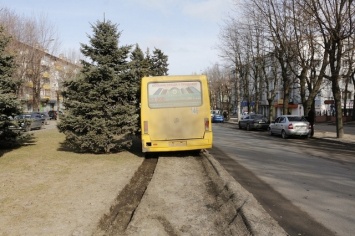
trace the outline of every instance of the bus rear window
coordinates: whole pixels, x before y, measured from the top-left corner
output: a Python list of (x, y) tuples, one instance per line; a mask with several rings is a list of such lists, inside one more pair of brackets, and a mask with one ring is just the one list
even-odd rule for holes
[(181, 107), (202, 106), (202, 100), (201, 85), (200, 81), (183, 81), (181, 82), (165, 82), (155, 83), (153, 82), (148, 84), (148, 103), (150, 108), (162, 108), (177, 107)]

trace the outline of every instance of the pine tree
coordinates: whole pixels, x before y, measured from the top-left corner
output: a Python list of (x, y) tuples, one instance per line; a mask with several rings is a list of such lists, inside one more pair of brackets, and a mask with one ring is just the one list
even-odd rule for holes
[(0, 26), (0, 147), (17, 145), (17, 142), (21, 136), (18, 132), (14, 132), (8, 127), (12, 124), (8, 117), (18, 114), (20, 111), (20, 104), (18, 100), (17, 101), (16, 90), (17, 86), (16, 82), (11, 78), (15, 68), (14, 65), (14, 57), (6, 53), (6, 48), (8, 44), (10, 39), (4, 32), (3, 28)]
[(152, 62), (151, 73), (152, 76), (159, 76), (168, 75), (168, 56), (163, 53), (160, 49), (155, 48), (154, 52), (153, 50), (153, 55), (151, 59)]
[(0, 79), (0, 88), (2, 92), (2, 94), (9, 93), (15, 93), (17, 85), (12, 78), (12, 74), (14, 71), (14, 57), (6, 53), (6, 48), (10, 40), (10, 37), (6, 36), (2, 27), (0, 25)]
[(152, 76), (152, 74), (151, 69), (153, 68), (152, 59), (149, 48), (148, 47), (145, 53), (145, 57), (143, 65), (143, 67), (145, 70), (145, 76)]
[(135, 77), (139, 78), (138, 82), (140, 85), (140, 79), (145, 76), (148, 76), (149, 74), (149, 66), (146, 65), (146, 61), (145, 60), (143, 51), (140, 48), (138, 44), (137, 43), (131, 54), (130, 59), (131, 59), (130, 64), (131, 71)]
[(140, 48), (138, 44), (136, 44), (136, 46), (132, 52), (130, 57), (131, 61), (130, 63), (131, 71), (134, 77), (136, 82), (135, 85), (137, 88), (136, 98), (137, 98), (136, 108), (137, 124), (137, 134), (140, 134), (141, 130), (140, 129), (140, 111), (141, 89), (141, 79), (145, 76), (149, 76), (150, 72), (150, 60), (144, 57), (144, 53), (143, 52)]
[(83, 66), (81, 75), (79, 78), (64, 83), (65, 91), (63, 92), (65, 99), (64, 104), (67, 112), (58, 125), (59, 130), (66, 135), (65, 145), (75, 149), (76, 151), (83, 152), (104, 153), (116, 151), (131, 146), (132, 140), (128, 137), (136, 131), (137, 127), (136, 103), (137, 83), (135, 76), (130, 70), (127, 59), (132, 46), (125, 46), (119, 47), (118, 42), (122, 32), (118, 32), (117, 25), (113, 24), (109, 21), (98, 22), (92, 26), (93, 32), (93, 36), (89, 36), (90, 45), (81, 44), (81, 52), (92, 62), (82, 61)]

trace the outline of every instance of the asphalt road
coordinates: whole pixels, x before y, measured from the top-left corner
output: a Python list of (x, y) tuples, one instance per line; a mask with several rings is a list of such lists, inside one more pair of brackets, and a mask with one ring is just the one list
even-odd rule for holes
[(213, 124), (214, 138), (214, 147), (210, 152), (241, 185), (254, 195), (263, 206), (279, 223), (290, 235), (353, 235), (355, 227), (355, 145), (326, 139), (304, 139), (294, 138), (286, 140), (276, 136), (270, 136), (267, 132), (239, 130), (237, 124)]

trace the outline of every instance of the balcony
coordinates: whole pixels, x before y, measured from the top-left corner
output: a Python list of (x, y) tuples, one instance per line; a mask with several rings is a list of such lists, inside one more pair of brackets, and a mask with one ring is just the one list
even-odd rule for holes
[(50, 78), (50, 74), (48, 72), (44, 72), (42, 76), (44, 78)]
[(56, 65), (55, 68), (57, 71), (62, 71), (63, 69), (64, 68), (60, 65)]
[(25, 83), (25, 86), (28, 87), (33, 88), (33, 82), (31, 81), (29, 81)]
[(43, 89), (48, 90), (52, 89), (51, 88), (50, 84), (44, 84), (43, 87)]
[(40, 98), (41, 102), (48, 103), (48, 102), (50, 99), (50, 97), (48, 96), (41, 96), (41, 100)]

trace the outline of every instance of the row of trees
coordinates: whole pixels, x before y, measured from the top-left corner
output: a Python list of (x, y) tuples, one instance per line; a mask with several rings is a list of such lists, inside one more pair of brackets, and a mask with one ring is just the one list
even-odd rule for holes
[[(257, 112), (262, 95), (266, 96), (270, 110), (277, 91), (282, 91), (283, 105), (283, 112), (287, 115), (288, 103), (291, 99), (291, 91), (299, 91), (298, 98), (306, 109), (313, 107), (315, 98), (324, 85), (330, 84), (335, 102), (337, 130), (337, 136), (342, 137), (344, 133), (343, 127), (340, 83), (348, 85), (351, 80), (355, 84), (354, 74), (355, 44), (355, 4), (353, 0), (330, 0), (326, 1), (318, 0), (245, 0), (240, 5), (236, 2), (236, 8), (241, 9), (242, 18), (239, 10), (236, 18), (232, 14), (226, 21), (221, 31), (219, 48), (222, 56), (226, 61), (229, 67), (229, 71), (234, 72), (233, 86), (237, 92), (236, 99), (239, 107), (241, 100), (254, 101)], [(304, 110), (306, 115), (308, 110)]]
[(119, 46), (119, 39), (121, 35), (116, 24), (105, 20), (103, 22), (99, 21), (92, 25), (93, 35), (88, 37), (90, 44), (81, 44), (81, 52), (89, 60), (83, 60), (80, 77), (64, 82), (64, 94), (66, 112), (58, 125), (59, 130), (66, 135), (65, 145), (77, 151), (85, 152), (104, 153), (116, 151), (129, 147), (132, 143), (132, 137), (139, 129), (140, 79), (145, 76), (168, 75), (168, 57), (160, 50), (155, 48), (152, 55), (147, 51), (145, 55), (137, 44), (134, 48), (130, 45)]

